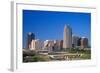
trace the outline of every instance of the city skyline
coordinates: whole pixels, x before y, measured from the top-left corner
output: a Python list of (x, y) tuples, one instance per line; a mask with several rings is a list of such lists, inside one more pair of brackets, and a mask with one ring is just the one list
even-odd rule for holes
[[(36, 39), (47, 40), (62, 40), (63, 38), (63, 29), (65, 25), (65, 24), (69, 24), (72, 28), (72, 32), (74, 33), (71, 33), (79, 36), (82, 37), (86, 36), (84, 37), (86, 37), (90, 40), (91, 24), (90, 26), (91, 22), (91, 17), (90, 13), (83, 13), (67, 12), (59, 12), (43, 11), (39, 11), (27, 10), (23, 10), (23, 47), (25, 47), (26, 38), (26, 34), (29, 32), (31, 32), (35, 33)], [(81, 25), (82, 24), (84, 25)]]

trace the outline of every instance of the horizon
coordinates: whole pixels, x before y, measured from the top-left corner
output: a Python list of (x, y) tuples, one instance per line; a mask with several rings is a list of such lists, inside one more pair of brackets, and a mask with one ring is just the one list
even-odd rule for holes
[(63, 32), (65, 24), (68, 24), (72, 29), (72, 35), (75, 35), (80, 37), (84, 37), (88, 38), (89, 44), (90, 46), (91, 42), (91, 13), (87, 13), (71, 12), (63, 12), (49, 11), (45, 11), (29, 10), (23, 10), (23, 48), (25, 48), (26, 44), (26, 37), (28, 32), (31, 32), (35, 34), (35, 38), (37, 39), (44, 40), (63, 40)]

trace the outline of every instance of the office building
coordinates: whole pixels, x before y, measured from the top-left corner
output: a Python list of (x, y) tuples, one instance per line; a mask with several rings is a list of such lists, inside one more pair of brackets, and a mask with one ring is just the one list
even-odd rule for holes
[(66, 51), (67, 48), (72, 48), (72, 30), (70, 26), (69, 25), (65, 25), (63, 35), (63, 47)]
[(29, 49), (31, 48), (31, 44), (32, 40), (35, 40), (35, 36), (34, 33), (29, 32), (27, 35), (26, 40), (26, 48)]

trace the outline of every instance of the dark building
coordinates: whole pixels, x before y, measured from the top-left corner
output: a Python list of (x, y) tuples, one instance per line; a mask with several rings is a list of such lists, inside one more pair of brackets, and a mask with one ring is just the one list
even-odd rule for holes
[(60, 47), (62, 50), (63, 46), (63, 40), (60, 40)]
[[(73, 35), (72, 38), (72, 46), (73, 48), (77, 48), (80, 44), (80, 37)], [(78, 46), (78, 44), (79, 44), (79, 45)]]
[(26, 47), (27, 49), (31, 48), (31, 44), (32, 40), (35, 40), (35, 36), (34, 33), (29, 32), (27, 35), (26, 43)]
[(77, 46), (81, 46), (81, 38), (79, 38), (78, 41)]
[[(77, 40), (77, 42), (76, 46), (79, 48), (84, 49), (82, 48), (87, 48), (88, 46), (88, 38), (83, 37), (79, 37)], [(73, 47), (75, 47), (75, 44), (72, 44)], [(75, 41), (75, 43), (76, 43), (76, 42)]]

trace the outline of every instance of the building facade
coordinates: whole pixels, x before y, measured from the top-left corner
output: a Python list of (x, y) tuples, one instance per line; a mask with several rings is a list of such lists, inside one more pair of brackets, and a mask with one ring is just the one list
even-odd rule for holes
[(81, 49), (89, 47), (88, 46), (88, 39), (84, 37), (82, 37), (81, 42)]
[(42, 43), (44, 42), (38, 39), (36, 40), (32, 40), (31, 45), (30, 51), (31, 50), (35, 50), (40, 51), (38, 50), (43, 50), (44, 43)]
[(26, 46), (27, 49), (30, 49), (31, 48), (31, 44), (32, 40), (35, 40), (35, 34), (30, 32), (28, 33), (27, 33)]
[(63, 47), (64, 49), (71, 48), (72, 48), (72, 30), (70, 26), (68, 25), (66, 26), (65, 24), (63, 35)]
[(73, 35), (72, 38), (72, 47), (74, 48), (78, 48), (79, 45), (77, 45), (81, 42), (79, 41), (80, 37)]
[(48, 52), (52, 52), (53, 51), (54, 41), (50, 40), (46, 40), (45, 42), (44, 40), (44, 50), (48, 50)]

